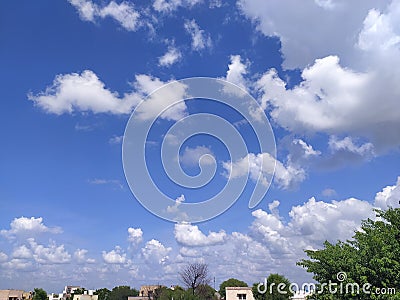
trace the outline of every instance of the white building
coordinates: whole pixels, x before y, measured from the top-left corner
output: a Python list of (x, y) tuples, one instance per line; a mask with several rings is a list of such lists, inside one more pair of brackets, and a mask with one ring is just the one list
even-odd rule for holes
[(226, 287), (226, 300), (254, 300), (254, 299), (251, 287)]
[(74, 295), (73, 300), (98, 300), (98, 295), (93, 295), (84, 294), (80, 295)]
[(300, 291), (299, 291), (295, 293), (294, 294), (291, 299), (294, 300), (304, 300), (308, 299), (306, 297), (312, 294), (310, 292)]

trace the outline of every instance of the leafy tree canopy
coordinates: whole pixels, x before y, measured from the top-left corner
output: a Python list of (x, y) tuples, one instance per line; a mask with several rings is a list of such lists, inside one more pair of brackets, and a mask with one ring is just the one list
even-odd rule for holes
[(245, 282), (234, 278), (230, 278), (230, 279), (224, 281), (220, 284), (219, 293), (221, 296), (221, 297), (225, 298), (226, 296), (226, 292), (225, 288), (228, 287), (246, 287), (249, 285)]
[[(297, 264), (306, 268), (308, 272), (314, 273), (314, 279), (318, 281), (317, 290), (320, 294), (317, 293), (313, 298), (318, 299), (400, 299), (400, 209), (395, 209), (391, 208), (385, 211), (376, 210), (377, 217), (375, 220), (367, 219), (362, 222), (361, 230), (355, 232), (353, 239), (345, 242), (339, 241), (334, 245), (326, 241), (322, 250), (305, 250), (310, 259), (303, 259)], [(349, 287), (339, 294), (332, 295), (328, 288), (329, 282)], [(359, 291), (350, 288), (350, 284), (358, 284)], [(372, 285), (364, 293), (363, 286), (368, 284)], [(384, 288), (387, 293), (378, 295), (375, 291), (383, 291)], [(389, 294), (387, 294), (397, 291), (397, 295)]]
[(109, 295), (109, 299), (112, 300), (127, 300), (129, 296), (137, 296), (139, 295), (139, 291), (135, 289), (133, 289), (129, 286), (117, 286), (119, 287), (114, 287)]
[(270, 274), (267, 279), (265, 283), (254, 283), (252, 289), (253, 295), (256, 300), (285, 300), (290, 299), (294, 295), (290, 289), (291, 284), (289, 280), (282, 275), (276, 274)]
[(33, 300), (47, 300), (47, 292), (41, 288), (36, 288), (35, 287), (34, 292)]
[(110, 296), (111, 291), (106, 288), (104, 288), (96, 290), (94, 294), (97, 295), (98, 295), (98, 300), (107, 300), (111, 297)]

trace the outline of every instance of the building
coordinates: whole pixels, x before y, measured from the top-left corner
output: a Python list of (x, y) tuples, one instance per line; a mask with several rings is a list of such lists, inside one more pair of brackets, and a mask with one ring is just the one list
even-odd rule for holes
[(74, 295), (73, 300), (98, 300), (98, 295), (93, 295), (84, 294), (80, 295)]
[(65, 295), (69, 297), (70, 297), (72, 293), (74, 293), (77, 289), (81, 289), (81, 287), (79, 286), (65, 286), (63, 293), (63, 295)]
[(309, 297), (311, 294), (310, 292), (300, 291), (299, 291), (295, 293), (294, 294), (291, 299), (294, 300), (306, 300), (308, 295)]
[(48, 300), (64, 300), (67, 298), (61, 293), (62, 294), (57, 294), (51, 293), (53, 294), (48, 294)]
[(32, 293), (30, 292), (26, 292), (22, 290), (0, 290), (0, 300), (30, 300), (32, 297)]
[(140, 287), (139, 296), (140, 297), (152, 298), (156, 290), (157, 289), (163, 287), (159, 285), (144, 285)]
[(226, 300), (254, 300), (254, 299), (251, 287), (226, 287)]

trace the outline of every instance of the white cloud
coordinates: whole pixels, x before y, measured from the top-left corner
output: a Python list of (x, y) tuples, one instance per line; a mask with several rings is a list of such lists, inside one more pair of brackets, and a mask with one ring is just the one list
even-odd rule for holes
[(132, 245), (136, 247), (138, 245), (142, 242), (143, 238), (143, 232), (141, 228), (130, 228), (132, 227), (128, 228), (128, 240)]
[[(122, 97), (106, 88), (104, 83), (91, 70), (86, 70), (79, 74), (75, 73), (56, 76), (51, 86), (47, 87), (45, 91), (36, 95), (30, 94), (28, 96), (35, 104), (46, 112), (60, 115), (65, 113), (82, 112), (121, 114), (129, 114), (142, 100), (146, 100), (137, 108), (137, 112), (141, 119), (154, 118), (159, 114), (161, 108), (167, 107), (175, 102), (176, 100), (183, 99), (186, 92), (186, 86), (178, 83), (163, 89), (163, 94), (157, 97), (153, 94), (147, 97), (151, 93), (165, 84), (160, 79), (145, 75), (136, 75), (133, 85), (137, 91), (130, 93), (125, 93)], [(160, 117), (170, 120), (178, 120), (187, 114), (186, 109), (186, 103), (180, 102), (164, 112)]]
[(209, 3), (209, 8), (214, 9), (214, 8), (218, 8), (222, 7), (223, 3), (222, 4), (222, 0), (210, 0)]
[(374, 155), (374, 147), (372, 143), (365, 143), (361, 145), (357, 146), (353, 141), (354, 140), (350, 137), (346, 137), (341, 140), (340, 140), (335, 136), (331, 136), (329, 140), (329, 146), (331, 150), (335, 152), (338, 151), (350, 152), (358, 155), (364, 157), (373, 157)]
[[(240, 55), (230, 55), (230, 63), (228, 66), (228, 70), (224, 79), (225, 80), (238, 86), (246, 91), (249, 89), (249, 82), (245, 78), (245, 76), (248, 72), (249, 60), (245, 64), (243, 63)], [(229, 85), (224, 85), (223, 92), (227, 94), (231, 94), (235, 95), (239, 97), (244, 96), (244, 91), (242, 91)]]
[(243, 64), (241, 60), (241, 56), (239, 55), (231, 55), (230, 59), (230, 63), (228, 66), (228, 70), (226, 76), (226, 80), (232, 83), (237, 85), (242, 88), (246, 90), (247, 83), (244, 77), (247, 73), (248, 63), (247, 64)]
[(121, 144), (123, 140), (123, 136), (114, 136), (110, 138), (108, 142), (110, 143), (108, 144)]
[(179, 206), (185, 201), (185, 197), (182, 193), (182, 195), (177, 198), (176, 197), (175, 204), (172, 206), (168, 206), (167, 208), (167, 212), (170, 213), (178, 213), (179, 211)]
[(57, 246), (55, 242), (51, 242), (48, 247), (38, 244), (33, 238), (29, 238), (28, 241), (35, 261), (41, 264), (63, 264), (71, 262), (71, 255), (65, 250), (64, 245)]
[[(263, 94), (261, 101), (264, 108), (269, 107), (271, 116), (277, 124), (291, 132), (299, 134), (321, 132), (331, 135), (342, 134), (351, 134), (369, 139), (379, 151), (388, 147), (392, 147), (400, 144), (400, 133), (396, 129), (400, 124), (400, 111), (398, 107), (397, 100), (400, 94), (393, 79), (400, 78), (400, 74), (395, 66), (397, 62), (391, 62), (393, 69), (387, 72), (376, 71), (365, 73), (360, 73), (340, 66), (338, 57), (331, 56), (315, 60), (315, 64), (303, 70), (302, 74), (303, 82), (291, 89), (287, 89), (284, 82), (277, 75), (276, 71), (272, 70), (265, 73), (256, 85)], [(383, 106), (381, 101), (383, 97), (385, 101)]]
[(199, 256), (199, 251), (193, 248), (183, 247), (182, 247), (179, 252), (182, 256), (187, 257), (195, 257)]
[(32, 253), (30, 249), (26, 246), (24, 245), (22, 245), (13, 250), (12, 257), (16, 259), (27, 259), (32, 258)]
[(90, 184), (99, 185), (107, 185), (109, 184), (117, 186), (119, 189), (123, 189), (123, 186), (119, 180), (113, 179), (102, 179), (96, 178), (94, 179), (89, 181)]
[(202, 2), (204, 0), (154, 0), (153, 5), (153, 7), (156, 11), (166, 13), (170, 13), (176, 10), (180, 7), (186, 7), (190, 8), (197, 4)]
[(330, 188), (327, 188), (323, 190), (322, 193), (323, 196), (328, 197), (336, 196), (337, 194), (335, 190)]
[(400, 36), (397, 24), (398, 17), (400, 16), (400, 5), (398, 1), (391, 1), (391, 3), (386, 10), (386, 13), (382, 13), (381, 10), (376, 8), (369, 10), (368, 14), (364, 20), (363, 24), (363, 28), (358, 37), (357, 45), (361, 50), (386, 51), (398, 47), (400, 43)]
[(172, 250), (173, 249), (169, 247), (165, 247), (160, 241), (153, 239), (146, 243), (145, 247), (142, 248), (141, 251), (143, 257), (148, 263), (152, 264), (156, 263), (157, 264), (164, 264), (169, 260), (169, 256), (168, 255)]
[(52, 233), (56, 234), (62, 232), (61, 228), (56, 227), (52, 228), (46, 226), (43, 222), (43, 218), (39, 217), (39, 218), (32, 217), (30, 218), (24, 217), (19, 217), (21, 218), (16, 218), (11, 222), (9, 230), (1, 230), (0, 233), (2, 235), (9, 238), (14, 238), (18, 236), (30, 236), (48, 232), (48, 233)]
[(243, 14), (255, 23), (258, 29), (266, 36), (279, 38), (282, 46), (281, 50), (284, 58), (283, 66), (288, 69), (303, 68), (312, 63), (315, 59), (334, 54), (342, 57), (347, 64), (357, 56), (354, 46), (357, 41), (357, 35), (362, 27), (362, 23), (371, 8), (383, 9), (389, 1), (378, 1), (369, 0), (354, 2), (342, 0), (336, 1), (310, 1), (303, 3), (284, 0), (277, 3), (261, 0), (238, 0), (238, 4)]
[(185, 246), (193, 247), (198, 246), (202, 246), (218, 244), (224, 242), (226, 238), (226, 234), (225, 231), (214, 232), (210, 232), (207, 236), (199, 230), (198, 226), (184, 223), (175, 224), (175, 228), (174, 232), (177, 242)]
[(114, 1), (109, 2), (108, 4), (102, 7), (94, 3), (90, 0), (68, 0), (77, 10), (79, 14), (81, 19), (85, 21), (95, 22), (97, 18), (103, 19), (109, 17), (113, 19), (119, 23), (123, 28), (129, 31), (135, 31), (140, 24), (139, 19), (140, 15), (135, 9), (132, 3), (124, 1), (119, 4)]
[(25, 271), (32, 270), (33, 266), (33, 264), (31, 261), (23, 259), (11, 259), (11, 260), (7, 262), (2, 264), (2, 267), (6, 268), (4, 269), (14, 270)]
[(399, 208), (400, 206), (400, 177), (398, 177), (397, 182), (397, 184), (392, 186), (387, 186), (381, 191), (376, 194), (375, 199), (375, 206), (384, 210), (388, 209), (390, 207), (395, 208)]
[[(144, 120), (153, 119), (158, 116), (161, 118), (168, 120), (180, 120), (188, 114), (186, 105), (184, 101), (179, 102), (175, 104), (176, 100), (185, 99), (187, 86), (181, 83), (175, 82), (174, 84), (166, 85), (162, 90), (162, 94), (158, 93), (151, 93), (166, 84), (157, 78), (145, 75), (137, 75), (135, 86), (139, 94), (144, 95), (150, 94), (149, 96), (135, 111), (140, 119)], [(159, 114), (164, 108), (169, 108), (160, 115)]]
[(308, 144), (304, 141), (300, 139), (294, 139), (292, 143), (295, 145), (299, 145), (301, 148), (302, 152), (303, 152), (301, 156), (303, 156), (306, 158), (308, 158), (312, 156), (317, 156), (321, 154), (321, 152), (316, 150), (314, 150), (312, 146)]
[(306, 178), (306, 174), (304, 169), (292, 163), (289, 157), (286, 165), (272, 157), (269, 153), (264, 153), (256, 154), (250, 153), (245, 157), (234, 162), (223, 162), (223, 167), (226, 172), (226, 177), (236, 178), (245, 176), (249, 173), (250, 178), (254, 181), (259, 182), (265, 186), (269, 185), (273, 174), (274, 176), (274, 181), (280, 188), (287, 189), (292, 187), (301, 182)]
[(0, 263), (6, 262), (8, 260), (8, 256), (4, 253), (0, 251)]
[(125, 254), (121, 248), (122, 247), (116, 246), (115, 249), (112, 250), (108, 252), (104, 251), (102, 252), (102, 256), (105, 263), (110, 264), (125, 264), (127, 261), (126, 252)]
[(45, 91), (36, 95), (30, 94), (28, 96), (35, 104), (46, 112), (59, 115), (65, 113), (71, 113), (75, 111), (89, 111), (96, 113), (129, 114), (132, 110), (141, 100), (138, 95), (132, 94), (125, 94), (121, 99), (116, 92), (112, 92), (105, 87), (104, 83), (100, 81), (96, 74), (89, 70), (85, 70), (81, 74), (75, 73), (61, 75), (57, 75), (51, 86), (47, 87)]
[(167, 51), (163, 56), (159, 57), (159, 65), (165, 67), (169, 67), (177, 62), (182, 58), (182, 54), (177, 48), (173, 46), (169, 46)]
[(212, 44), (211, 37), (205, 33), (205, 31), (201, 29), (194, 19), (190, 20), (186, 20), (184, 26), (185, 29), (187, 33), (191, 35), (192, 41), (192, 50), (199, 51), (203, 50), (207, 48), (211, 48)]
[(193, 148), (186, 146), (182, 154), (179, 158), (180, 162), (184, 165), (189, 167), (198, 166), (201, 158), (202, 163), (209, 165), (211, 165), (215, 163), (215, 156), (211, 149), (209, 147), (203, 146), (197, 146)]
[(79, 264), (86, 263), (91, 263), (89, 264), (95, 263), (95, 260), (91, 258), (87, 258), (86, 256), (88, 252), (88, 250), (84, 249), (77, 249), (74, 253), (74, 258)]

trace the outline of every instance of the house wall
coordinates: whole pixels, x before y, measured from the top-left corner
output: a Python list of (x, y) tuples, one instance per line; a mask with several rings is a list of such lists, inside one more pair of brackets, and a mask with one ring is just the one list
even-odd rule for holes
[(254, 300), (254, 299), (251, 287), (226, 287), (226, 300)]

